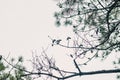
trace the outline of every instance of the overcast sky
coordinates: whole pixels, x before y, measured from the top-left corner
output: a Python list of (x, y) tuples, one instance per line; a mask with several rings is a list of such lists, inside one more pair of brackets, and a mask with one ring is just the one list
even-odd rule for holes
[[(31, 56), (31, 52), (32, 50), (36, 50), (39, 52), (40, 52), (42, 47), (46, 47), (50, 44), (51, 40), (48, 37), (48, 35), (54, 38), (64, 38), (70, 35), (71, 34), (71, 30), (69, 27), (65, 27), (57, 28), (54, 23), (55, 21), (53, 14), (57, 9), (56, 2), (55, 2), (52, 0), (13, 0), (0, 0), (0, 54), (7, 56), (9, 53), (10, 51), (10, 56), (13, 57), (15, 57), (19, 55), (23, 55), (25, 58), (29, 58)], [(95, 76), (89, 77), (91, 76), (86, 76), (81, 78), (77, 77), (78, 78), (80, 78), (77, 80), (101, 80), (102, 78), (105, 80), (114, 80), (114, 77), (110, 77), (110, 75), (105, 76), (101, 75), (97, 75), (99, 76)], [(57, 54), (54, 54), (59, 61), (61, 65), (61, 63), (65, 62), (65, 60), (69, 60), (69, 58), (64, 60), (64, 59), (61, 60), (61, 56), (62, 58), (64, 57), (63, 55), (67, 56), (66, 55), (67, 51), (65, 54), (63, 50), (62, 52), (58, 47), (54, 49), (52, 49), (51, 53), (53, 52)], [(93, 66), (91, 63), (92, 66), (85, 68), (86, 69), (93, 67)], [(65, 65), (66, 63), (70, 61), (66, 61)], [(104, 67), (102, 64), (100, 65)], [(96, 67), (96, 69), (98, 68), (100, 67)], [(110, 64), (109, 61), (108, 64)], [(107, 65), (106, 68), (108, 67), (109, 68)], [(93, 68), (92, 68), (93, 70), (95, 69)], [(99, 63), (98, 65), (100, 66)], [(73, 80), (72, 78), (71, 80)], [(70, 66), (69, 67), (70, 69)]]

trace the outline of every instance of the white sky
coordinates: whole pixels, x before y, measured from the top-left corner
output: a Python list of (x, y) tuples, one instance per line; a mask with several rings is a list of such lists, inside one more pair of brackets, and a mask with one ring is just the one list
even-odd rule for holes
[[(54, 4), (57, 4), (52, 0), (12, 0), (0, 0), (0, 54), (6, 56), (10, 53), (8, 52), (12, 53), (10, 55), (11, 57), (15, 57), (19, 55), (23, 55), (24, 57), (29, 59), (31, 56), (31, 50), (36, 50), (39, 52), (40, 52), (42, 47), (47, 47), (51, 42), (49, 38), (48, 39), (48, 35), (54, 38), (63, 38), (63, 39), (71, 34), (71, 29), (68, 27), (63, 27), (59, 28), (55, 27), (55, 23), (54, 25), (55, 20), (53, 16), (53, 14), (56, 10), (58, 7)], [(50, 47), (51, 52), (49, 53), (55, 53), (56, 58), (60, 64), (64, 65), (63, 63), (67, 64), (67, 62), (70, 69), (69, 61), (69, 57), (67, 60), (66, 58), (67, 57), (65, 51), (61, 51), (61, 50), (57, 48), (61, 48), (59, 47), (51, 49)], [(115, 76), (111, 76), (112, 74), (110, 75), (86, 76), (80, 78), (78, 77), (77, 76), (78, 80), (102, 80), (100, 79), (107, 80), (114, 80)], [(104, 67), (108, 69), (111, 66), (103, 66), (105, 65), (101, 63), (96, 65), (89, 64), (91, 65), (85, 68), (84, 69), (84, 70), (89, 69), (87, 70), (92, 69), (92, 70), (102, 68)], [(106, 63), (105, 64), (110, 64), (108, 59), (108, 62)], [(66, 64), (65, 66), (67, 68), (68, 68)], [(97, 65), (96, 66), (96, 67), (93, 66)], [(62, 56), (62, 61), (61, 59)], [(66, 59), (67, 61), (65, 62)], [(72, 78), (71, 80), (73, 80)], [(76, 78), (75, 80), (77, 80)]]

